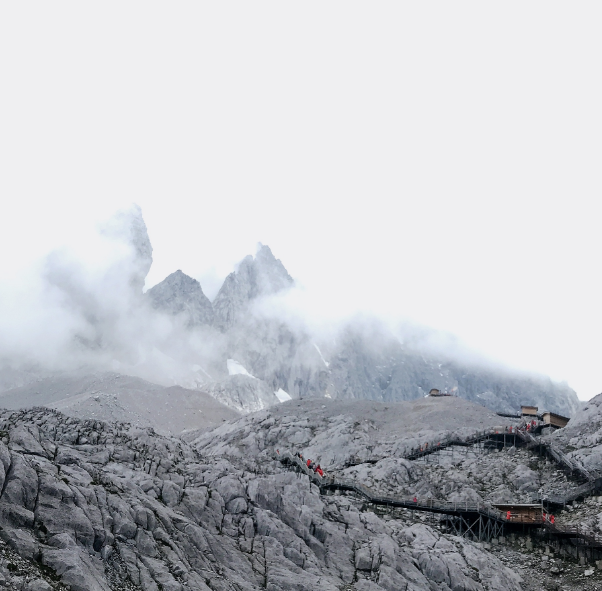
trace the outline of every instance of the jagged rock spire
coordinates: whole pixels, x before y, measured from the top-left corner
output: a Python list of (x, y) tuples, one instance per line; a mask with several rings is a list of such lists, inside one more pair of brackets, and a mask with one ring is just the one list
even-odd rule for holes
[(119, 211), (102, 225), (101, 234), (128, 244), (132, 249), (132, 257), (130, 275), (130, 284), (137, 294), (141, 294), (144, 287), (145, 279), (151, 267), (153, 260), (152, 256), (153, 250), (148, 234), (147, 228), (144, 221), (141, 208), (135, 203), (130, 208)]
[(212, 325), (214, 316), (211, 303), (205, 295), (199, 282), (185, 274), (181, 270), (177, 270), (148, 291), (146, 295), (153, 308), (175, 316), (183, 315), (188, 327), (203, 325)]
[(248, 306), (249, 302), (259, 296), (272, 294), (292, 286), (293, 280), (280, 260), (275, 258), (269, 247), (265, 245), (260, 245), (255, 257), (249, 255), (242, 260), (237, 271), (229, 274), (212, 304), (215, 316), (214, 323), (220, 330), (227, 330), (237, 319), (240, 313)]

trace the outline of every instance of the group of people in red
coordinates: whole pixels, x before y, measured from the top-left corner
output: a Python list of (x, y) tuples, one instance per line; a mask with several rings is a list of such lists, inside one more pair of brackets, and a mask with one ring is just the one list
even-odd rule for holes
[[(320, 464), (317, 464), (310, 459), (307, 459), (306, 464), (307, 468), (313, 471), (322, 477), (324, 477), (324, 473), (322, 468), (321, 468)], [(300, 452), (296, 452), (295, 456), (299, 458), (300, 460), (304, 461), (304, 459), (301, 453)]]
[(550, 514), (545, 514), (547, 513), (543, 512), (542, 517), (544, 522), (547, 521), (551, 524), (554, 525), (555, 521), (555, 519), (554, 515)]
[(526, 431), (528, 431), (528, 432), (532, 430), (536, 427), (537, 423), (535, 420), (531, 420), (533, 421), (528, 422), (526, 426)]

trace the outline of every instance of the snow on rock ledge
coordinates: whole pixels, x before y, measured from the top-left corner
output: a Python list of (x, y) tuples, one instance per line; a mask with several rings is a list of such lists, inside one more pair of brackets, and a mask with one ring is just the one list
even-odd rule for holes
[(230, 376), (223, 381), (206, 385), (204, 390), (223, 404), (240, 412), (245, 413), (249, 413), (261, 410), (277, 404), (281, 401), (265, 382), (249, 374), (238, 373)]
[(280, 388), (275, 394), (279, 401), (281, 402), (285, 402), (287, 401), (292, 400), (292, 397), (285, 391), (281, 388)]
[(228, 372), (230, 376), (235, 375), (243, 375), (251, 377), (257, 379), (248, 372), (240, 363), (233, 359), (227, 359), (227, 366)]

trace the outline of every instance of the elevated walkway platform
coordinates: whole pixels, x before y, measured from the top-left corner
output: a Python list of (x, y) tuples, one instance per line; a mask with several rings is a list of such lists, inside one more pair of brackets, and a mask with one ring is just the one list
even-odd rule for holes
[(417, 460), (453, 446), (466, 447), (493, 447), (501, 449), (507, 446), (522, 447), (549, 459), (582, 484), (563, 496), (539, 496), (534, 500), (541, 508), (540, 517), (512, 514), (508, 518), (508, 513), (484, 503), (459, 503), (442, 500), (384, 496), (361, 483), (326, 474), (322, 476), (309, 469), (302, 459), (288, 451), (278, 452), (275, 458), (292, 469), (307, 475), (312, 483), (319, 487), (321, 493), (348, 492), (363, 498), (366, 507), (378, 508), (390, 513), (399, 510), (422, 511), (443, 516), (442, 521), (453, 534), (486, 541), (512, 531), (526, 531), (533, 528), (538, 529), (548, 540), (559, 542), (565, 541), (577, 547), (588, 549), (592, 555), (602, 555), (602, 538), (577, 526), (558, 526), (544, 519), (544, 511), (559, 510), (574, 501), (602, 491), (602, 474), (589, 471), (548, 442), (534, 436), (546, 425), (538, 425), (533, 431), (512, 427), (496, 428), (476, 433), (466, 438), (454, 437), (413, 450), (404, 456), (407, 460)]
[(440, 501), (431, 499), (415, 500), (411, 498), (383, 496), (364, 485), (355, 481), (337, 478), (329, 475), (321, 476), (308, 468), (305, 461), (287, 451), (277, 453), (276, 459), (299, 472), (307, 475), (312, 483), (318, 486), (322, 494), (336, 491), (353, 493), (363, 498), (366, 504), (382, 508), (390, 512), (396, 509), (407, 509), (413, 511), (420, 511), (447, 516), (446, 523), (456, 535), (470, 536), (484, 541), (504, 535), (504, 526), (507, 522), (503, 513), (489, 505), (482, 503), (477, 504)]

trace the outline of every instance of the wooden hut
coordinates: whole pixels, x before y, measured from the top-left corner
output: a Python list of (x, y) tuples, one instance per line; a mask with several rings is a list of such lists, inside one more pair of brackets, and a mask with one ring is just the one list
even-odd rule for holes
[(443, 392), (438, 389), (434, 388), (429, 391), (429, 396), (436, 397), (444, 397), (453, 396), (453, 394), (446, 391)]
[(541, 523), (543, 520), (543, 508), (541, 504), (495, 504), (492, 506), (502, 512), (504, 516), (512, 523), (519, 523), (530, 524)]
[(566, 426), (570, 419), (561, 415), (555, 413), (549, 412), (543, 412), (543, 419), (544, 423), (550, 425), (555, 428), (562, 428)]
[(538, 407), (532, 406), (523, 405), (522, 407), (521, 405), (521, 413), (522, 417), (531, 418), (537, 418), (537, 415)]

